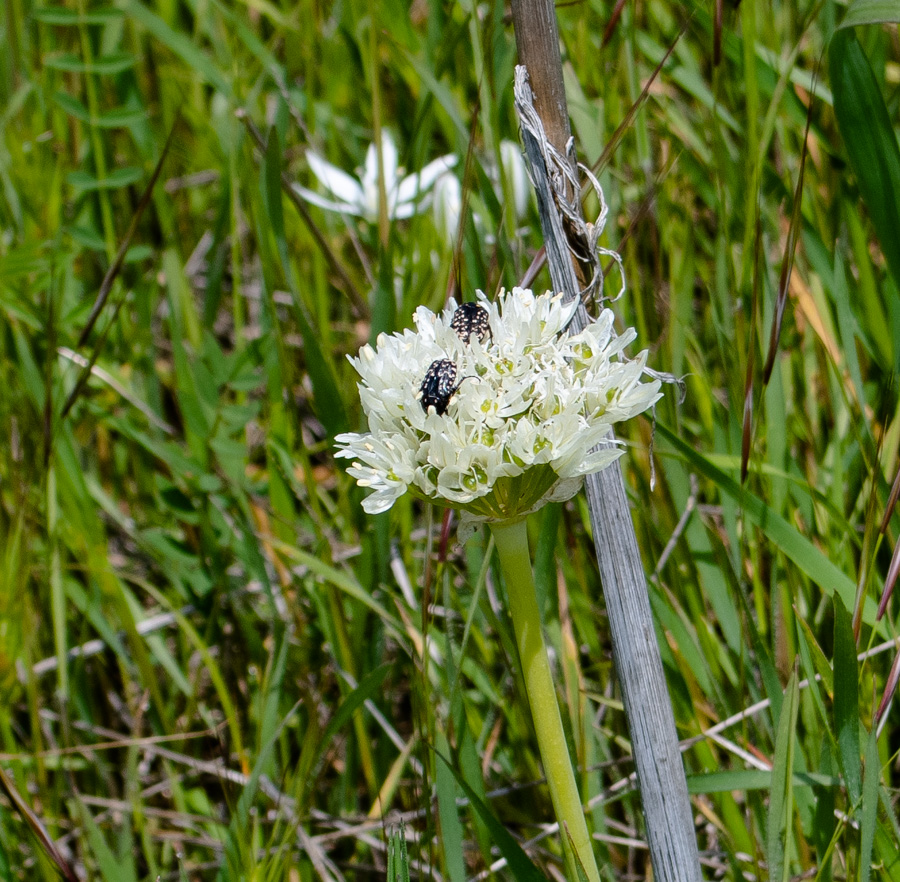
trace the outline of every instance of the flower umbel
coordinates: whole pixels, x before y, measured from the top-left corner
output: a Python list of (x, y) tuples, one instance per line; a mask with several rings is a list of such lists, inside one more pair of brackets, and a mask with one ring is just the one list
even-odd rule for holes
[[(523, 516), (548, 501), (569, 499), (580, 489), (584, 475), (606, 467), (621, 455), (622, 449), (604, 439), (612, 425), (647, 410), (660, 396), (660, 381), (640, 382), (645, 372), (646, 351), (629, 360), (623, 350), (637, 336), (632, 328), (619, 336), (613, 328), (613, 313), (607, 309), (581, 333), (569, 336), (565, 331), (578, 300), (564, 303), (561, 295), (539, 295), (517, 287), (491, 304), (479, 293), (488, 331), (460, 335), (454, 300), (439, 316), (421, 306), (414, 315), (416, 329), (378, 337), (375, 349), (368, 345), (351, 361), (361, 377), (359, 388), (370, 431), (338, 435), (339, 456), (354, 460), (347, 472), (373, 491), (362, 503), (368, 513), (385, 512), (404, 492), (464, 511), (477, 520), (504, 521)], [(448, 378), (446, 387), (434, 384)]]

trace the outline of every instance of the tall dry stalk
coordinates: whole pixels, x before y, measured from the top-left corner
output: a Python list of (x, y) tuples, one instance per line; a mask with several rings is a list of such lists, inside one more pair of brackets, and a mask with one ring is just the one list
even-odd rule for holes
[[(619, 463), (586, 478), (586, 491), (610, 627), (614, 660), (629, 725), (650, 853), (656, 878), (665, 882), (698, 882), (702, 879), (692, 814), (671, 703), (655, 635), (647, 587)], [(540, 131), (521, 116), (530, 96), (517, 75), (517, 99), (526, 151), (534, 174), (553, 288), (574, 297), (586, 284), (585, 262), (573, 259), (570, 245), (581, 255), (585, 242), (571, 241), (579, 227), (563, 220), (545, 168), (549, 147), (570, 164), (571, 181), (579, 181), (572, 154), (566, 155), (571, 133), (568, 117), (556, 19), (552, 0), (511, 0), (520, 65), (526, 68)], [(580, 219), (580, 197), (571, 183), (563, 196)], [(571, 326), (576, 333), (590, 320), (581, 307)]]

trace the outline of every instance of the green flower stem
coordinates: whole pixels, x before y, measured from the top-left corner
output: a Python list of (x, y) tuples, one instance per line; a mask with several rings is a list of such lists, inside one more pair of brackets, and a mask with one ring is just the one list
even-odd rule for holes
[[(517, 521), (490, 524), (504, 574), (522, 671), (543, 764), (556, 816), (561, 828), (561, 837), (572, 882), (580, 878), (579, 863), (590, 882), (601, 882), (571, 761), (569, 755), (543, 637), (528, 544), (525, 518)], [(577, 860), (572, 853), (573, 845)]]

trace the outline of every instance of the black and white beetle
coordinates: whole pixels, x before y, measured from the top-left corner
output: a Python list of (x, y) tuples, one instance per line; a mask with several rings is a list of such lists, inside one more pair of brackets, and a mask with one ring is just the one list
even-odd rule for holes
[(451, 399), (461, 384), (456, 382), (457, 370), (456, 365), (448, 359), (440, 359), (432, 362), (427, 371), (420, 387), (419, 397), (424, 410), (427, 414), (430, 407), (434, 407), (438, 415), (444, 415)]
[[(433, 406), (438, 415), (444, 415), (452, 397), (458, 389), (465, 377), (457, 383), (457, 368), (453, 361), (446, 359), (440, 359), (432, 362), (427, 371), (420, 387), (419, 398), (426, 413)], [(460, 305), (454, 312), (449, 325), (464, 343), (468, 344), (473, 335), (480, 341), (490, 334), (489, 315), (487, 309), (475, 302), (467, 302)]]
[(457, 334), (464, 343), (469, 343), (473, 335), (481, 342), (490, 332), (489, 315), (487, 310), (478, 303), (469, 301), (461, 304), (455, 311), (451, 319), (450, 326)]

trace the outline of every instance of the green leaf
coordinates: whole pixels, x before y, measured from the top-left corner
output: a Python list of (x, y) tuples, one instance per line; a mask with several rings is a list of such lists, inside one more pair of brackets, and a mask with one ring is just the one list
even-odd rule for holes
[(829, 50), (829, 64), (835, 114), (861, 194), (895, 283), (900, 287), (900, 239), (897, 235), (900, 225), (900, 151), (882, 94), (864, 51), (851, 30), (841, 30), (832, 37)]
[(893, 795), (883, 786), (878, 786), (878, 796), (886, 822), (882, 824), (877, 825), (876, 836), (879, 858), (882, 862), (886, 871), (885, 878), (895, 882), (900, 882), (900, 837), (900, 824), (897, 819)]
[(106, 248), (106, 244), (103, 238), (94, 228), (77, 225), (73, 225), (66, 230), (73, 240), (73, 241), (86, 248), (98, 252), (105, 252)]
[(320, 744), (324, 748), (365, 702), (377, 693), (391, 667), (391, 663), (384, 663), (366, 675), (358, 685), (344, 700), (326, 727)]
[(578, 882), (589, 882), (589, 877), (576, 847), (576, 844), (568, 828), (565, 828), (565, 834), (568, 840), (569, 850), (572, 855), (578, 875)]
[(15, 810), (22, 818), (38, 842), (43, 852), (55, 865), (67, 882), (74, 882), (79, 878), (66, 858), (61, 852), (39, 817), (32, 809), (28, 801), (21, 795), (13, 781), (0, 766), (0, 787), (6, 795)]
[(871, 24), (900, 22), (900, 0), (855, 0), (849, 7), (838, 29)]
[[(451, 882), (463, 882), (466, 878), (463, 843), (463, 829), (459, 817), (457, 803), (458, 793), (453, 772), (448, 763), (437, 763), (435, 779), (437, 794), (441, 836), (440, 838), (447, 875)], [(443, 732), (436, 732), (437, 751), (439, 755), (449, 755), (449, 744)]]
[(69, 115), (85, 123), (90, 123), (90, 115), (88, 110), (82, 102), (75, 98), (65, 93), (57, 91), (53, 96), (56, 103)]
[(147, 112), (141, 108), (127, 107), (117, 107), (96, 117), (92, 117), (89, 110), (77, 99), (63, 92), (56, 92), (53, 96), (53, 100), (67, 113), (84, 123), (97, 126), (102, 129), (114, 129), (123, 128), (141, 122), (147, 118)]
[(67, 176), (67, 181), (77, 192), (85, 192), (118, 189), (135, 183), (143, 177), (143, 170), (137, 167), (127, 166), (112, 171), (105, 179), (101, 180), (86, 172), (82, 171), (71, 172)]
[(806, 621), (797, 615), (797, 621), (805, 637), (816, 672), (821, 679), (822, 684), (828, 693), (832, 695), (834, 688), (833, 671), (812, 630)]
[(771, 772), (759, 769), (741, 769), (710, 773), (690, 775), (686, 778), (690, 795), (738, 791), (746, 791), (771, 788)]
[(290, 641), (283, 630), (276, 648), (271, 652), (260, 699), (261, 705), (259, 712), (260, 728), (258, 743), (264, 745), (275, 742), (282, 724), (279, 718), (279, 709), (282, 697), (282, 690)]
[[(824, 673), (820, 673), (819, 665), (822, 664), (822, 672), (827, 671), (828, 681), (833, 688), (833, 673), (831, 667), (814, 638), (808, 626), (796, 612), (796, 607), (794, 620), (798, 623), (797, 634), (797, 649), (800, 659), (801, 669), (808, 681), (808, 693), (814, 705), (820, 724), (824, 730), (830, 732), (831, 722), (831, 717), (825, 703), (824, 693), (825, 689)], [(829, 740), (825, 738), (824, 745), (829, 747)]]
[(82, 13), (77, 10), (69, 9), (60, 5), (40, 8), (33, 11), (34, 18), (46, 24), (66, 26), (73, 26), (81, 24), (106, 24), (122, 16), (122, 10), (114, 7), (98, 7)]
[(128, 249), (123, 260), (123, 264), (131, 264), (146, 260), (153, 256), (154, 252), (153, 248), (147, 245), (134, 245)]
[[(687, 779), (689, 794), (705, 794), (736, 791), (744, 791), (768, 789), (772, 787), (772, 772), (759, 769), (740, 769), (691, 775)], [(793, 773), (793, 787), (835, 787), (841, 782), (836, 778), (821, 774)]]
[(857, 649), (850, 616), (840, 598), (835, 598), (834, 643), (834, 717), (840, 761), (850, 800), (854, 803), (859, 799), (861, 790), (859, 724), (858, 670)]
[(11, 249), (0, 258), (0, 283), (7, 283), (16, 278), (47, 269), (51, 263), (44, 253), (44, 246), (40, 243), (30, 243), (16, 248)]
[(876, 731), (874, 727), (867, 740), (866, 751), (865, 771), (863, 776), (861, 816), (860, 829), (861, 833), (860, 848), (860, 882), (869, 882), (871, 874), (879, 796), (878, 791), (881, 774), (881, 764), (879, 756)]
[[(249, 778), (241, 793), (231, 818), (226, 841), (226, 860), (230, 866), (239, 866), (240, 855), (246, 844), (248, 829), (251, 825), (250, 810), (259, 787), (261, 778), (272, 756), (276, 744), (284, 728), (300, 707), (301, 701), (298, 701), (278, 723), (268, 741), (262, 742)], [(283, 639), (283, 644), (287, 644), (287, 639)]]
[(790, 859), (793, 804), (793, 770), (796, 738), (796, 728), (799, 706), (799, 689), (796, 670), (792, 676), (785, 692), (777, 730), (767, 831), (767, 856), (770, 882), (786, 882), (790, 877)]
[(0, 879), (3, 882), (14, 882), (14, 877), (12, 873), (10, 860), (3, 845), (2, 839), (0, 842)]
[(94, 124), (101, 128), (125, 128), (141, 122), (145, 120), (147, 115), (145, 110), (139, 109), (120, 107), (100, 114), (94, 121)]
[(52, 69), (70, 72), (104, 75), (114, 75), (135, 66), (137, 59), (133, 55), (126, 53), (117, 53), (101, 56), (90, 63), (83, 61), (80, 56), (70, 53), (64, 53), (57, 55), (47, 55), (42, 59), (44, 66)]
[(546, 878), (540, 873), (517, 842), (491, 812), (487, 805), (482, 801), (440, 753), (436, 752), (438, 759), (451, 770), (470, 803), (490, 832), (498, 849), (506, 861), (516, 882), (547, 882)]
[[(812, 835), (811, 839), (816, 851), (816, 859), (820, 869), (818, 882), (832, 882), (833, 874), (831, 854), (835, 841), (834, 837), (837, 826), (837, 820), (835, 816), (836, 795), (842, 781), (837, 780), (833, 786), (817, 787), (813, 790), (816, 805), (812, 823)], [(821, 744), (819, 769), (827, 773), (836, 768), (832, 746), (833, 738), (825, 738)]]
[(390, 831), (388, 838), (388, 860), (386, 877), (388, 882), (410, 882), (409, 861), (403, 822), (401, 818), (400, 828)]
[(130, 853), (117, 856), (111, 849), (90, 812), (79, 798), (74, 801), (76, 808), (75, 812), (85, 829), (87, 839), (91, 847), (91, 851), (98, 864), (104, 882), (137, 882), (137, 875), (133, 857)]

